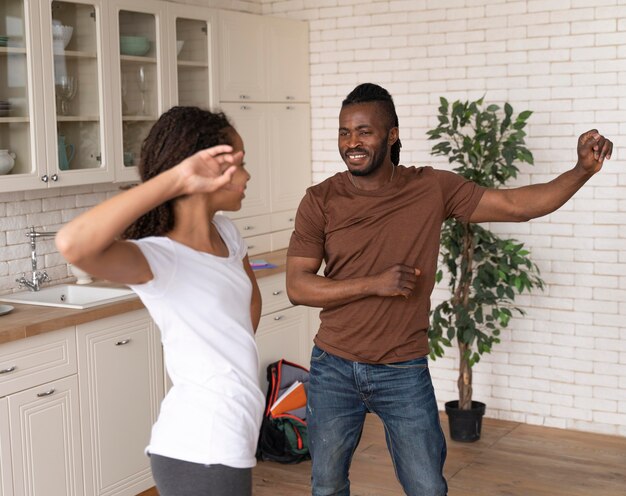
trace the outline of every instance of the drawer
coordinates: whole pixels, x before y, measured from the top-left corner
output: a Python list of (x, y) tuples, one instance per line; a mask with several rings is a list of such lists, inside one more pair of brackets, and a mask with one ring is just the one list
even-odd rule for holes
[(292, 210), (289, 211), (272, 213), (271, 216), (271, 231), (278, 231), (288, 229), (293, 230), (295, 223), (295, 218), (296, 212)]
[(257, 279), (262, 298), (262, 315), (264, 315), (280, 310), (288, 308), (292, 306), (287, 296), (285, 274), (283, 273)]
[(286, 230), (272, 233), (271, 234), (271, 246), (272, 251), (280, 250), (283, 249), (288, 248), (291, 237), (293, 229)]
[(245, 239), (245, 241), (248, 247), (248, 255), (253, 256), (262, 253), (271, 252), (271, 234), (264, 234), (257, 236), (252, 236)]
[(76, 344), (74, 327), (61, 330), (7, 343), (0, 346), (0, 397), (20, 391), (77, 373), (77, 361)]
[(271, 220), (269, 215), (261, 215), (259, 216), (249, 217), (233, 220), (233, 222), (241, 233), (242, 237), (247, 238), (258, 235), (268, 233), (271, 231)]

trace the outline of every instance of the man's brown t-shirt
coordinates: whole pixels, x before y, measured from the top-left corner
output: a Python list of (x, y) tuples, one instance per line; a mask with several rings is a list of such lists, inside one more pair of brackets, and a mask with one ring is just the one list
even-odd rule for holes
[(427, 331), (429, 324), (430, 296), (434, 286), (442, 222), (451, 217), (468, 222), (485, 189), (456, 174), (427, 167), (420, 168), (397, 166), (394, 180), (375, 191), (359, 190), (351, 183), (348, 172), (339, 173), (308, 189), (299, 207), (287, 255), (325, 260), (325, 276), (334, 280), (344, 280), (377, 274), (398, 263), (416, 267), (421, 271), (416, 288), (410, 298), (370, 296), (320, 312), (321, 325), (315, 340), (316, 345), (327, 352), (350, 360), (368, 363), (392, 363), (408, 360), (429, 354)]

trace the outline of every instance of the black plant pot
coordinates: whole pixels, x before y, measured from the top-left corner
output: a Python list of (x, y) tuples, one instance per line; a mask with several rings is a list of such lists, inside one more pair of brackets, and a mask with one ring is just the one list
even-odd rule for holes
[(458, 408), (459, 400), (451, 401), (445, 403), (445, 409), (448, 416), (449, 424), (450, 436), (452, 440), (462, 442), (473, 442), (480, 439), (482, 420), (486, 406), (484, 403), (473, 401), (471, 410), (462, 410)]

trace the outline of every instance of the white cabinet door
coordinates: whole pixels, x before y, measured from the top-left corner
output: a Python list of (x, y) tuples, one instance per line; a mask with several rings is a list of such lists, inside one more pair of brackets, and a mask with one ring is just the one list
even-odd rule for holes
[(246, 186), (245, 197), (240, 211), (227, 213), (232, 218), (240, 218), (270, 213), (270, 184), (271, 178), (268, 160), (268, 148), (270, 139), (268, 134), (267, 117), (267, 104), (255, 103), (222, 103), (221, 108), (230, 119), (243, 140), (246, 153), (244, 159), (245, 167), (252, 177)]
[(38, 22), (39, 17), (38, 2), (34, 0), (2, 0), (0, 11), (0, 25), (2, 29), (0, 41), (0, 117), (0, 149), (7, 150), (7, 154), (0, 158), (0, 168), (3, 172), (0, 178), (0, 192), (48, 187), (40, 178), (47, 175), (44, 120), (42, 116), (43, 101), (40, 36)]
[(113, 115), (113, 129), (115, 176), (116, 182), (138, 180), (138, 169), (141, 147), (151, 128), (161, 114), (171, 106), (169, 87), (169, 66), (166, 55), (169, 51), (167, 47), (167, 24), (166, 3), (153, 0), (107, 0), (111, 37), (109, 49), (110, 57), (110, 76), (112, 91), (111, 107)]
[(267, 67), (268, 75), (268, 100), (272, 102), (306, 102), (310, 101), (309, 50), (308, 26), (305, 22), (282, 18), (264, 17), (268, 51), (268, 63)]
[(168, 33), (167, 48), (167, 59), (172, 61), (169, 76), (170, 101), (174, 104), (185, 106), (198, 106), (202, 108), (213, 108), (217, 101), (217, 71), (214, 70), (217, 65), (216, 47), (217, 12), (213, 10), (199, 7), (168, 3), (167, 10)]
[(283, 358), (309, 368), (309, 355), (310, 351), (309, 340), (308, 312), (306, 307), (292, 307), (262, 316), (256, 335), (256, 339), (259, 352), (260, 363), (259, 378), (262, 391), (267, 391), (266, 369), (268, 364)]
[(58, 380), (8, 396), (11, 436), (11, 450), (13, 462), (13, 474), (14, 494), (22, 496), (79, 496), (83, 494), (83, 469), (81, 455), (80, 420), (77, 377), (74, 375)]
[(110, 95), (106, 65), (108, 61), (109, 27), (103, 0), (45, 0), (40, 2), (41, 72), (43, 86), (46, 133), (45, 137), (48, 184), (52, 186), (68, 186), (112, 181), (114, 172), (111, 141), (108, 133), (111, 127)]
[(265, 65), (267, 61), (263, 17), (254, 15), (230, 11), (220, 11), (218, 25), (219, 53), (220, 95), (220, 101), (266, 101), (268, 96)]
[(272, 212), (296, 209), (305, 193), (306, 188), (311, 185), (311, 157), (310, 134), (310, 109), (308, 104), (270, 104), (268, 113), (269, 117), (270, 142), (268, 163), (271, 164), (271, 206)]
[(148, 457), (143, 453), (150, 439), (151, 426), (156, 420), (163, 395), (163, 374), (162, 355), (158, 330), (144, 309), (77, 326), (77, 332), (81, 401), (81, 419), (83, 434), (86, 495), (101, 495), (133, 496), (153, 486)]
[(12, 473), (12, 466), (10, 440), (11, 435), (9, 421), (8, 398), (0, 398), (0, 496), (13, 496)]

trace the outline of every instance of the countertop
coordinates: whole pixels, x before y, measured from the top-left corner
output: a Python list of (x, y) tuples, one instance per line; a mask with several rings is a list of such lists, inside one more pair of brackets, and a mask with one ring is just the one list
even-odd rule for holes
[[(138, 297), (118, 302), (82, 310), (22, 304), (10, 304), (15, 308), (11, 312), (0, 317), (0, 344), (25, 338), (56, 330), (89, 322), (144, 308)], [(257, 279), (284, 272), (286, 265), (286, 249), (278, 251), (256, 255), (250, 258), (255, 260), (262, 259), (276, 266), (276, 268), (255, 270)]]

